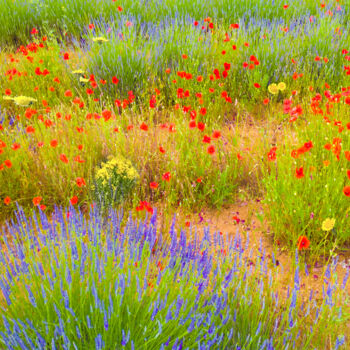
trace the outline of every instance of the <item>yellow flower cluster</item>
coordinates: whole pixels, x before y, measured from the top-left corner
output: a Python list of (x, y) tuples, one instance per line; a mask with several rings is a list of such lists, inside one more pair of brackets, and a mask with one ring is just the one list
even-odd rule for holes
[(284, 91), (286, 88), (286, 84), (283, 82), (281, 82), (277, 84), (274, 83), (269, 85), (268, 87), (268, 91), (272, 94), (276, 94), (280, 91)]
[(101, 181), (101, 184), (105, 186), (109, 184), (112, 180), (113, 185), (113, 177), (118, 175), (126, 180), (131, 181), (135, 181), (135, 182), (139, 179), (139, 175), (136, 170), (133, 166), (130, 160), (128, 160), (121, 156), (115, 157), (111, 156), (107, 162), (101, 164), (101, 168), (96, 171), (95, 180)]

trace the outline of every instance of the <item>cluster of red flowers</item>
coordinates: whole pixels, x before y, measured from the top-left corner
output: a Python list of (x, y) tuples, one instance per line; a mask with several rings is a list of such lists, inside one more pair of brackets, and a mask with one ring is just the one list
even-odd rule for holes
[(276, 148), (275, 146), (271, 148), (267, 155), (269, 161), (274, 161), (276, 160), (276, 156), (277, 146)]
[(309, 151), (313, 148), (313, 143), (311, 141), (307, 141), (309, 142), (304, 143), (304, 145), (298, 149), (296, 150), (292, 150), (291, 155), (293, 158), (297, 158), (301, 155)]
[(149, 202), (145, 201), (140, 201), (139, 206), (135, 207), (136, 211), (144, 211), (144, 210), (152, 214), (153, 214), (153, 209)]

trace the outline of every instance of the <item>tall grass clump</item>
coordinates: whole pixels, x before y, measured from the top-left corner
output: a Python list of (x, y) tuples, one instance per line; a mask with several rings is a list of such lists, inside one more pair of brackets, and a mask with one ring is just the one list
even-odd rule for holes
[(100, 349), (120, 348), (135, 349), (275, 349), (293, 347), (308, 349), (324, 349), (333, 344), (337, 350), (345, 341), (340, 329), (342, 317), (339, 305), (342, 288), (331, 274), (337, 263), (327, 270), (323, 302), (314, 300), (311, 293), (307, 302), (302, 302), (299, 267), (296, 267), (294, 280), (286, 297), (280, 295), (276, 283), (281, 272), (280, 267), (267, 268), (270, 264), (266, 255), (262, 254), (255, 259), (249, 259), (248, 244), (243, 246), (240, 235), (230, 239), (217, 232), (211, 234), (207, 228), (201, 237), (194, 231), (189, 235), (184, 230), (176, 231), (174, 221), (168, 234), (157, 230), (157, 214), (143, 221), (128, 219), (126, 223), (115, 211), (110, 211), (106, 221), (96, 209), (91, 211), (88, 219), (71, 207), (67, 210), (56, 209), (51, 219), (41, 212), (27, 218), (20, 209), (17, 213), (17, 222), (7, 226), (8, 238), (4, 235), (5, 248), (0, 254), (1, 270), (0, 288), (3, 298), (1, 302), (4, 314), (0, 325), (0, 342), (8, 348), (67, 349), (71, 348)]

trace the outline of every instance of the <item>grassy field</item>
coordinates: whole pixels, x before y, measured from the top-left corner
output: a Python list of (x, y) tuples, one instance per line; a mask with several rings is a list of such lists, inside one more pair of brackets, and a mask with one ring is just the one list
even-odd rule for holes
[[(350, 3), (339, 0), (317, 2), (241, 0), (179, 1), (161, 0), (137, 1), (65, 0), (0, 0), (0, 220), (3, 224), (0, 261), (3, 321), (0, 325), (0, 342), (8, 349), (108, 349), (116, 347), (130, 349), (288, 349), (330, 349), (347, 348), (348, 306), (347, 275), (338, 257), (347, 253), (350, 241), (350, 138)], [(276, 258), (243, 244), (249, 230), (237, 214), (230, 219), (239, 232), (236, 237), (219, 232), (194, 235), (195, 223), (187, 218), (208, 209), (220, 216), (224, 209), (244, 201), (261, 201), (263, 210), (250, 214), (263, 224), (261, 235), (268, 231), (272, 251), (287, 251), (292, 268), (284, 272), (275, 262)], [(318, 287), (323, 297), (306, 296), (299, 284), (299, 273), (310, 274), (308, 267), (327, 258)], [(289, 290), (280, 293), (282, 276), (288, 280)], [(169, 286), (177, 280), (178, 289)]]

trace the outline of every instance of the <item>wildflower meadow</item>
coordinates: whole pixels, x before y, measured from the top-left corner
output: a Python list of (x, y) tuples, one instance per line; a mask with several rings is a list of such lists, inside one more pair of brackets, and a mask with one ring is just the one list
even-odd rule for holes
[(298, 1), (294, 0), (178, 0), (0, 0), (0, 341), (0, 349), (131, 349), (140, 350), (221, 349), (234, 350), (293, 349), (350, 349), (349, 275), (350, 271), (350, 4), (347, 0)]

